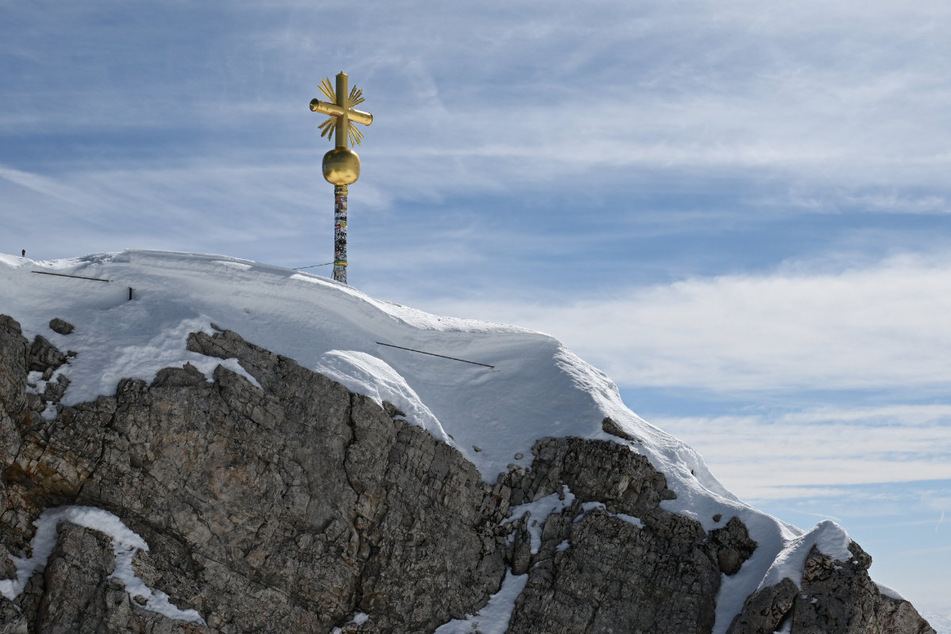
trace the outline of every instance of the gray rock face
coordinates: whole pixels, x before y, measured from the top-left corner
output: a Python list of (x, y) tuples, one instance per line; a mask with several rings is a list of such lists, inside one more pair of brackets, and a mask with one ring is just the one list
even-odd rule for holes
[[(313, 632), (317, 631), (430, 632), (445, 622), (477, 612), (500, 587), (507, 571), (529, 575), (509, 626), (509, 632), (710, 632), (713, 625), (716, 596), (723, 576), (735, 574), (757, 546), (736, 517), (707, 533), (696, 521), (661, 510), (660, 502), (674, 495), (645, 458), (618, 443), (570, 438), (539, 440), (531, 469), (513, 469), (489, 486), (459, 452), (404, 421), (392, 405), (382, 406), (230, 332), (191, 335), (188, 349), (213, 357), (237, 359), (253, 380), (219, 366), (211, 381), (193, 367), (162, 370), (150, 385), (138, 380), (121, 380), (114, 395), (69, 408), (59, 402), (68, 383), (56, 372), (69, 358), (40, 336), (28, 343), (13, 320), (0, 316), (0, 578), (12, 578), (17, 570), (8, 554), (28, 552), (36, 520), (45, 508), (79, 504), (110, 511), (150, 545), (132, 558), (134, 573), (149, 587), (167, 594), (174, 607), (197, 610), (205, 623), (178, 621), (146, 608), (146, 601), (112, 576), (117, 560), (106, 534), (62, 521), (53, 553), (13, 601), (0, 597), (0, 632)], [(879, 596), (862, 568), (847, 576), (816, 553), (801, 590), (819, 602), (800, 601), (795, 586), (754, 594), (732, 628), (739, 633), (792, 617), (794, 632), (928, 632), (910, 604)], [(566, 496), (562, 510), (543, 519), (521, 514), (506, 523), (513, 507), (555, 494)], [(841, 629), (856, 619), (881, 629)], [(43, 376), (43, 391), (29, 380)]]
[[(663, 476), (652, 468), (647, 459), (614, 442), (562, 438), (540, 440), (533, 449), (536, 458), (529, 472), (510, 472), (503, 481), (512, 489), (511, 503), (518, 504), (565, 490), (576, 496), (573, 503), (559, 514), (549, 516), (541, 533), (541, 545), (536, 554), (526, 554), (526, 538), (516, 539), (517, 563), (513, 571), (527, 570), (530, 578), (518, 601), (509, 630), (513, 632), (561, 631), (622, 632), (710, 632), (714, 624), (716, 595), (721, 579), (720, 552), (746, 552), (745, 560), (755, 547), (740, 522), (731, 522), (713, 538), (694, 520), (661, 510), (659, 502), (672, 497)], [(601, 503), (591, 512), (583, 508), (589, 502)], [(518, 532), (523, 532), (531, 518), (526, 518)]]
[[(499, 587), (506, 571), (497, 504), (483, 503), (488, 491), (477, 470), (456, 451), (415, 427), (393, 418), (367, 398), (351, 394), (342, 386), (229, 334), (193, 336), (188, 344), (193, 350), (239, 359), (264, 389), (255, 387), (247, 378), (219, 367), (212, 383), (192, 367), (162, 370), (150, 386), (140, 381), (121, 381), (115, 395), (75, 407), (61, 407), (53, 421), (39, 415), (47, 407), (46, 396), (26, 393), (27, 371), (44, 371), (65, 360), (49, 353), (46, 344), (28, 345), (8, 320), (2, 339), (3, 432), (4, 544), (13, 552), (25, 551), (42, 508), (68, 504), (109, 509), (151, 545), (137, 561), (151, 585), (167, 593), (177, 607), (198, 609), (210, 630), (222, 632), (325, 631), (349, 621), (354, 613), (370, 613), (376, 631), (427, 631), (486, 602)], [(111, 587), (97, 571), (112, 568), (109, 559), (91, 555), (68, 564), (76, 570), (89, 569), (90, 578), (78, 584), (73, 576), (43, 577), (41, 594), (45, 603), (73, 601), (59, 612), (83, 612), (96, 622), (106, 623), (102, 606)], [(30, 615), (29, 592), (15, 602)], [(141, 627), (128, 622), (111, 631), (140, 631)], [(76, 584), (89, 588), (90, 596), (70, 590)], [(128, 614), (150, 614), (132, 605)], [(66, 556), (48, 562), (47, 572)], [(41, 623), (40, 616), (29, 616), (30, 624)], [(60, 547), (72, 552), (61, 535)]]
[(908, 602), (883, 595), (866, 573), (873, 559), (853, 541), (848, 548), (854, 557), (848, 561), (837, 561), (823, 554), (814, 546), (807, 557), (800, 589), (788, 577), (780, 583), (761, 590), (748, 598), (740, 615), (735, 618), (728, 632), (734, 634), (772, 633), (788, 621), (791, 625), (791, 632), (823, 634), (886, 634), (895, 633), (934, 634), (934, 630), (920, 616)]

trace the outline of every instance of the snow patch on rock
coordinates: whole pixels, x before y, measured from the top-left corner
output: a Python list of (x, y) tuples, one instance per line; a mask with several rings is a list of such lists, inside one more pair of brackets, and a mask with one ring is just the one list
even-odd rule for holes
[(146, 600), (144, 604), (136, 603), (146, 610), (158, 613), (175, 620), (205, 624), (196, 610), (182, 610), (173, 605), (165, 593), (148, 587), (135, 573), (132, 567), (132, 559), (138, 550), (149, 551), (148, 544), (136, 533), (127, 527), (117, 516), (102, 509), (82, 506), (66, 506), (46, 509), (34, 523), (36, 530), (31, 546), (32, 555), (28, 557), (11, 556), (17, 570), (15, 579), (0, 580), (0, 594), (12, 601), (21, 594), (34, 573), (45, 566), (56, 544), (58, 537), (57, 527), (60, 522), (68, 522), (106, 534), (112, 539), (115, 558), (115, 570), (109, 577), (121, 581), (132, 598), (140, 597)]

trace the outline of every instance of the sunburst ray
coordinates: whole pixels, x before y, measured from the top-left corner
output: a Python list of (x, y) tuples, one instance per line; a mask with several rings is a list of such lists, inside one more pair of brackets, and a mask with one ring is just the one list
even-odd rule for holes
[(322, 93), (327, 97), (328, 101), (335, 103), (336, 102), (335, 89), (331, 83), (329, 78), (324, 78), (321, 83), (319, 88)]
[(336, 117), (330, 117), (318, 126), (321, 131), (321, 137), (329, 136), (334, 129), (336, 121)]

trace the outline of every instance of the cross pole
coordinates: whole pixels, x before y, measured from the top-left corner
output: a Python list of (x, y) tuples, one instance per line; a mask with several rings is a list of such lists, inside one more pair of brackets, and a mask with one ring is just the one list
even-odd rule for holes
[(354, 87), (348, 93), (348, 76), (342, 72), (336, 74), (336, 87), (331, 85), (328, 77), (321, 82), (320, 90), (329, 101), (314, 99), (310, 102), (310, 110), (330, 117), (320, 125), (321, 135), (329, 137), (333, 129), (335, 147), (324, 155), (322, 165), (323, 178), (334, 185), (334, 259), (333, 280), (347, 284), (347, 211), (348, 185), (356, 181), (360, 174), (360, 162), (357, 153), (348, 147), (348, 141), (360, 145), (364, 134), (353, 124), (371, 125), (373, 118), (372, 114), (358, 110), (353, 107), (363, 102), (362, 91)]

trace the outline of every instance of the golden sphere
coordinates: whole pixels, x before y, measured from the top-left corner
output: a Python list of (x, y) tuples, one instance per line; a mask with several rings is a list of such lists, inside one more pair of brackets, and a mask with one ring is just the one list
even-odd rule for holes
[(360, 176), (360, 161), (357, 153), (347, 148), (338, 147), (327, 152), (323, 157), (322, 170), (325, 180), (335, 185), (348, 185), (354, 183)]

